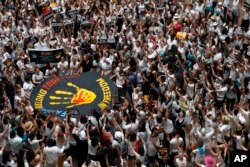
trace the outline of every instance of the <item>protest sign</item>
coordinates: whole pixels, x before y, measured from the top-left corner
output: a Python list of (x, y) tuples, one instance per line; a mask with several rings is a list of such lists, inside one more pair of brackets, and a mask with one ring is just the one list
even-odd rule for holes
[(28, 49), (28, 53), (32, 63), (33, 62), (34, 62), (38, 64), (56, 63), (58, 63), (60, 60), (63, 55), (64, 58), (65, 54), (63, 49), (41, 49), (43, 50), (39, 49)]

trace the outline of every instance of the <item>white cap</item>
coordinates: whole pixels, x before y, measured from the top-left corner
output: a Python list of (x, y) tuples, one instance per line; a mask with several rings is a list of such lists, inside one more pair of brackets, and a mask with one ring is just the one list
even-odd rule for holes
[(122, 132), (118, 131), (116, 131), (114, 135), (115, 139), (119, 140), (123, 140), (121, 141), (125, 140), (123, 139), (123, 135)]

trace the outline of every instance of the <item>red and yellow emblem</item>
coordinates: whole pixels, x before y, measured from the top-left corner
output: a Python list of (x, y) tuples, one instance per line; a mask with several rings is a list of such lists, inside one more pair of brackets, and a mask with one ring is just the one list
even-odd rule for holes
[(79, 87), (68, 81), (67, 86), (75, 88), (76, 92), (75, 93), (67, 91), (60, 90), (56, 90), (54, 96), (49, 96), (50, 100), (54, 100), (50, 102), (50, 105), (67, 105), (66, 109), (67, 108), (70, 108), (81, 105), (88, 104), (92, 103), (96, 98), (96, 94), (93, 92), (83, 88), (79, 88)]

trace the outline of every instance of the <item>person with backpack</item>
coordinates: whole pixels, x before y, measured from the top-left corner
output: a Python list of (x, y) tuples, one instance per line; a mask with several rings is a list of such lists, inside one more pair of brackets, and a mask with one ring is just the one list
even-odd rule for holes
[(128, 153), (128, 144), (126, 140), (124, 139), (124, 135), (122, 131), (116, 131), (114, 134), (114, 138), (112, 142), (113, 149), (114, 147), (118, 147), (118, 149), (124, 162), (126, 162), (126, 160)]

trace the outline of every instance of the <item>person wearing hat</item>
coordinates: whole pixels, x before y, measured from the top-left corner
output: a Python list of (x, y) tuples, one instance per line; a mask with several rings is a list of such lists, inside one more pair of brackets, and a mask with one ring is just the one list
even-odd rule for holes
[(119, 126), (117, 122), (114, 124), (116, 124), (116, 128), (117, 126), (119, 130), (117, 130), (114, 134), (114, 137), (112, 142), (112, 146), (113, 148), (118, 147), (118, 149), (121, 155), (122, 160), (123, 158), (123, 162), (124, 164), (126, 163), (126, 159), (128, 152), (128, 144), (127, 140), (124, 139), (124, 135), (122, 131), (119, 131), (122, 130)]
[(30, 121), (26, 122), (26, 123), (22, 125), (24, 130), (27, 132), (31, 131), (32, 129), (33, 128), (34, 128), (32, 121)]
[(198, 167), (213, 167), (217, 165), (216, 161), (214, 157), (210, 155), (204, 157), (204, 161), (205, 162), (201, 163), (196, 160), (200, 157), (198, 155), (195, 159), (195, 165)]

